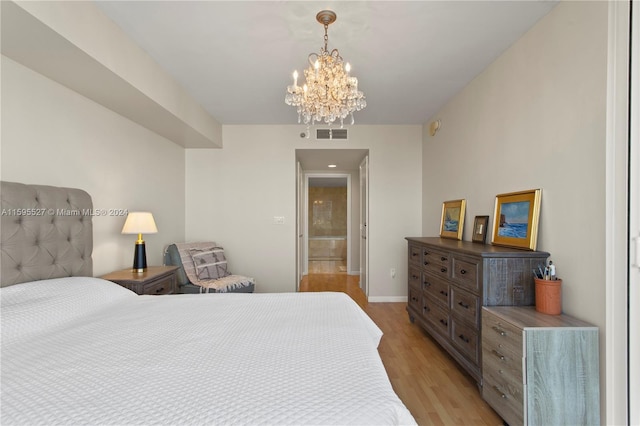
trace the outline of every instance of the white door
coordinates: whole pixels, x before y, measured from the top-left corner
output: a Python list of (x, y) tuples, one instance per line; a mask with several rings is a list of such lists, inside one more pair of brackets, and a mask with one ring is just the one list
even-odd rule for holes
[(297, 240), (296, 238), (297, 249), (296, 251), (297, 255), (296, 276), (297, 280), (296, 285), (296, 290), (299, 290), (299, 286), (305, 271), (305, 263), (306, 249), (304, 243), (304, 229), (306, 229), (304, 217), (305, 188), (303, 171), (300, 162), (297, 162), (296, 204), (297, 211), (296, 230)]
[(628, 372), (629, 390), (628, 402), (629, 406), (629, 424), (634, 425), (640, 424), (640, 371), (640, 117), (640, 14), (638, 8), (632, 7), (631, 57), (630, 100), (630, 147), (629, 214), (629, 232), (630, 242), (628, 323), (629, 327), (629, 368)]
[(368, 156), (365, 156), (359, 167), (360, 179), (360, 286), (363, 292), (368, 296), (368, 260), (369, 214), (368, 210), (369, 186)]

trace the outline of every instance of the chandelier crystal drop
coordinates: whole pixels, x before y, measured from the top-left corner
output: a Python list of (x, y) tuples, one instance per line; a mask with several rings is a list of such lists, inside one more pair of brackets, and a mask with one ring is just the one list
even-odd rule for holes
[(305, 82), (302, 87), (298, 85), (298, 73), (296, 69), (293, 74), (293, 85), (288, 86), (285, 98), (285, 104), (297, 107), (298, 117), (298, 122), (306, 124), (307, 128), (311, 125), (323, 122), (330, 125), (339, 118), (342, 128), (346, 117), (350, 116), (350, 123), (354, 124), (353, 112), (361, 110), (366, 107), (366, 101), (363, 92), (358, 90), (358, 79), (350, 75), (350, 63), (345, 64), (337, 49), (328, 50), (328, 26), (336, 20), (337, 16), (332, 10), (322, 10), (316, 16), (316, 20), (323, 25), (325, 30), (324, 41), (324, 46), (319, 53), (311, 53), (308, 58), (309, 66), (304, 72)]

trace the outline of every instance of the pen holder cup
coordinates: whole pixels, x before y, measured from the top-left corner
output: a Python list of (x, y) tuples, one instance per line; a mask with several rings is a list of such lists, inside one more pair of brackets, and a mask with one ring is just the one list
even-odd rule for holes
[(553, 315), (557, 315), (561, 314), (562, 302), (562, 294), (561, 289), (562, 281), (561, 279), (553, 280), (547, 280), (535, 278), (535, 307), (536, 311), (546, 314)]

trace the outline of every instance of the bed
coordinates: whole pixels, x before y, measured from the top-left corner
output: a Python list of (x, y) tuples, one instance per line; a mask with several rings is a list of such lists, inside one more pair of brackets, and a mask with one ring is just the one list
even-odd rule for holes
[[(159, 296), (141, 296), (110, 282), (91, 276), (91, 198), (80, 190), (2, 182), (2, 275), (1, 280), (2, 345), (0, 419), (1, 425), (36, 424), (136, 424), (206, 425), (249, 424), (279, 425), (416, 424), (414, 419), (393, 390), (376, 348), (383, 333), (357, 304), (343, 293), (219, 294), (190, 294)], [(81, 217), (48, 215), (49, 209), (76, 209), (90, 213)], [(45, 209), (41, 216), (14, 209)]]

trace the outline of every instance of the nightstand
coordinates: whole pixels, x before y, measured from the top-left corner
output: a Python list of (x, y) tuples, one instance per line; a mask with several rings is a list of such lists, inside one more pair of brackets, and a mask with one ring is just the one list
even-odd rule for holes
[(176, 272), (179, 267), (173, 266), (150, 266), (143, 273), (134, 272), (131, 268), (113, 272), (100, 277), (100, 278), (111, 281), (131, 290), (140, 295), (159, 295), (177, 293), (177, 287)]

